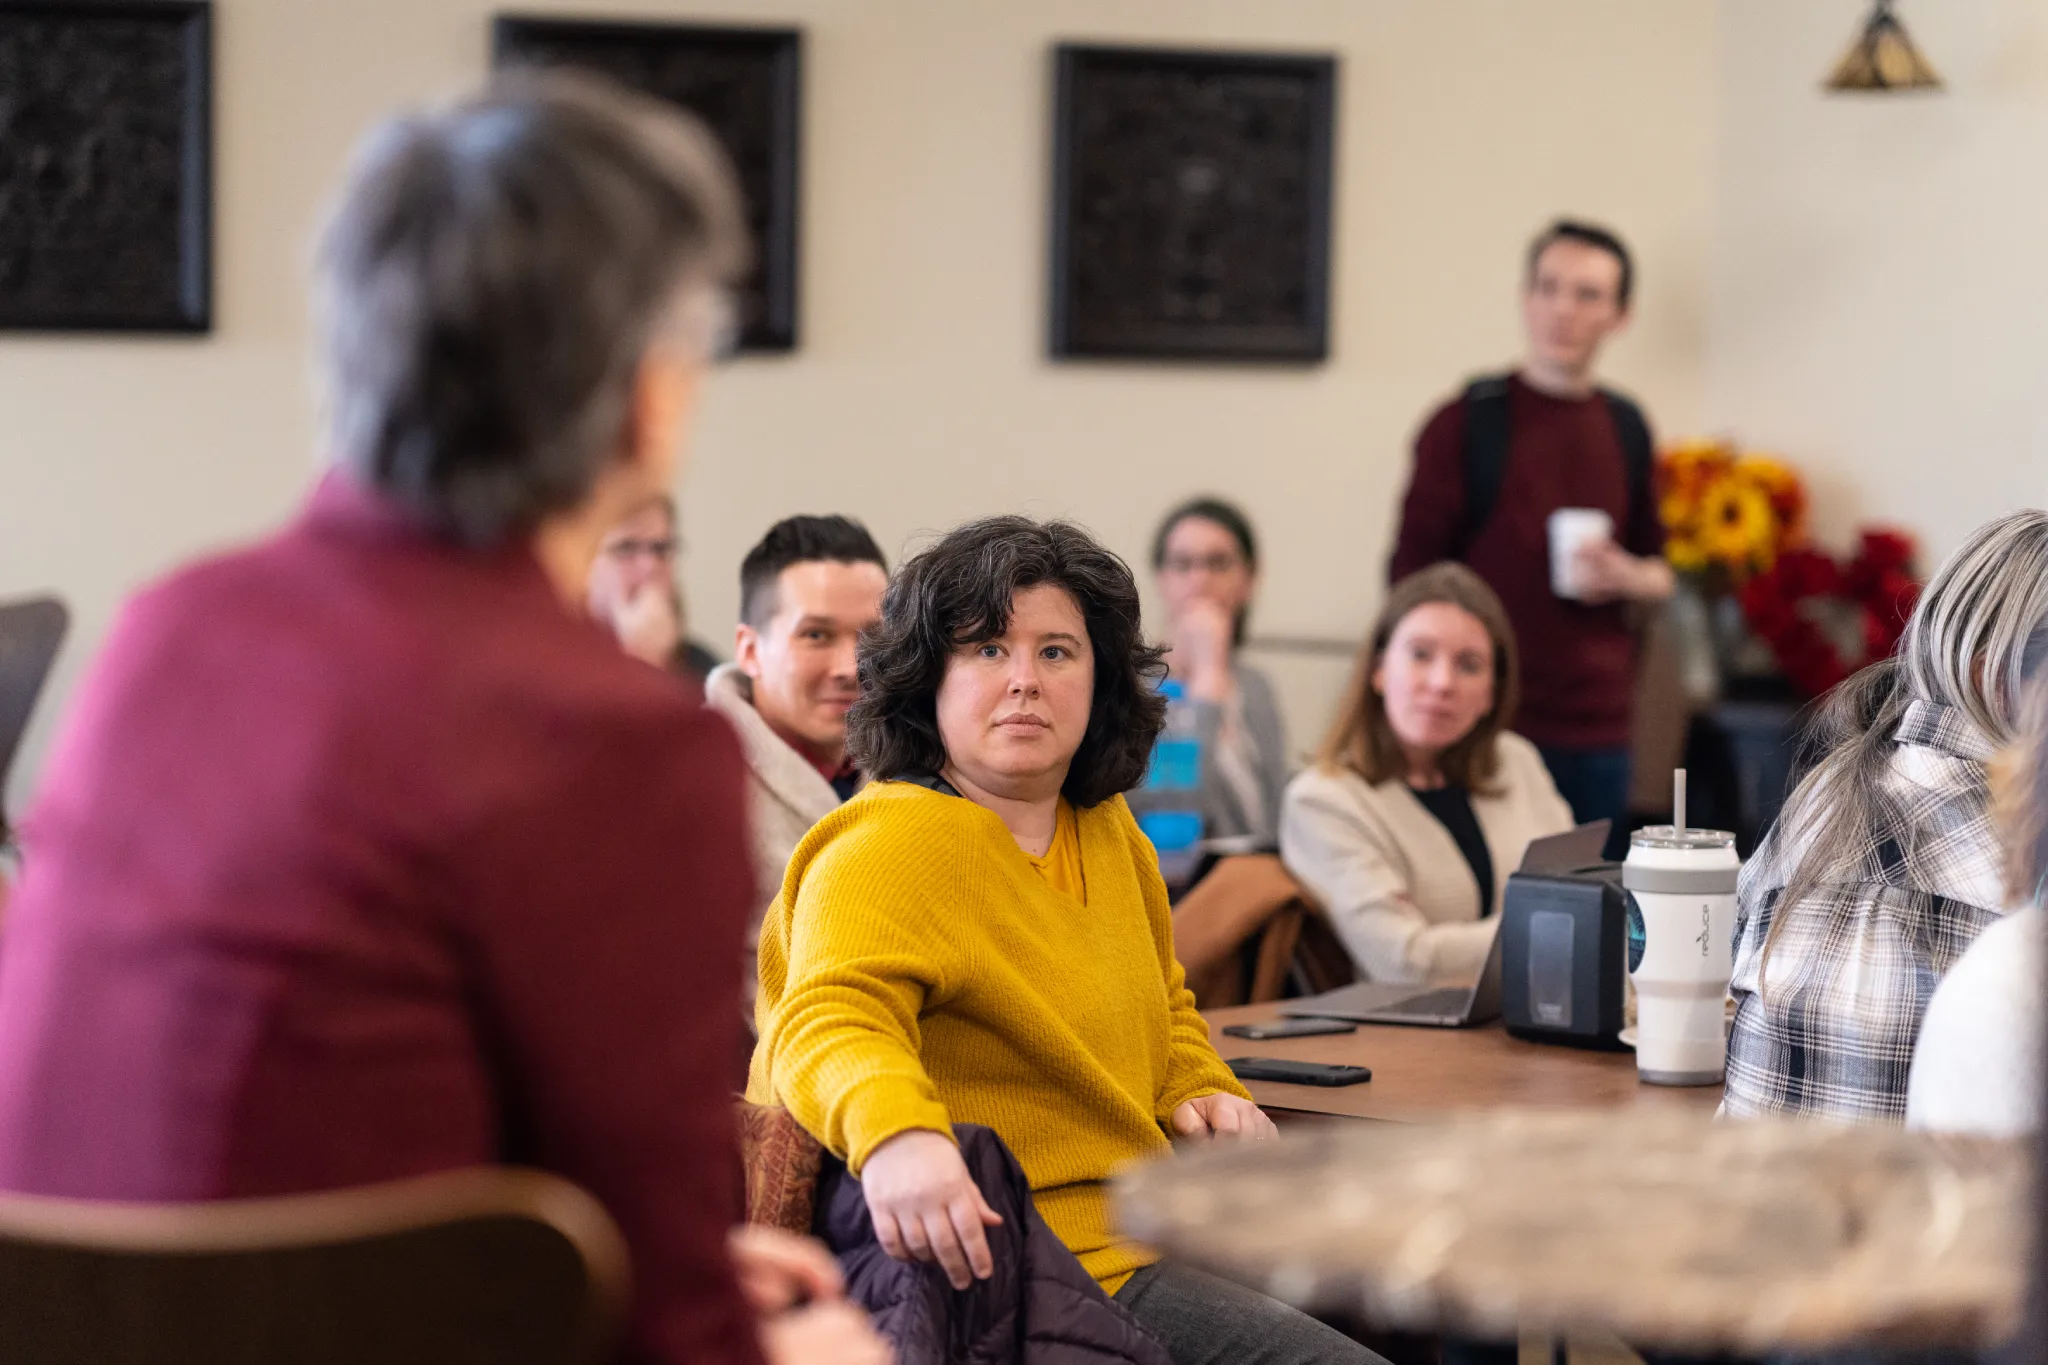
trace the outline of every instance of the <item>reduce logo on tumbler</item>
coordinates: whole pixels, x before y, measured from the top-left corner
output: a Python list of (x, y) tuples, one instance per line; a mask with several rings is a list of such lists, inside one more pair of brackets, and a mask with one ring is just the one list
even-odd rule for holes
[(1626, 929), (1628, 972), (1632, 975), (1640, 966), (1646, 950), (1646, 926), (1640, 905), (1634, 893), (1625, 890), (1623, 894), (1626, 914)]

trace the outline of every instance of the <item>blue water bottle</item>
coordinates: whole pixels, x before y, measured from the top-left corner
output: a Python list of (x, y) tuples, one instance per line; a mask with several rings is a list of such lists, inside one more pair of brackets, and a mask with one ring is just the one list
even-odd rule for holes
[(1193, 875), (1201, 859), (1204, 824), (1198, 801), (1202, 754), (1196, 710), (1180, 682), (1168, 679), (1159, 686), (1168, 704), (1166, 722), (1152, 752), (1143, 789), (1155, 794), (1137, 821), (1156, 849), (1162, 878), (1177, 893)]

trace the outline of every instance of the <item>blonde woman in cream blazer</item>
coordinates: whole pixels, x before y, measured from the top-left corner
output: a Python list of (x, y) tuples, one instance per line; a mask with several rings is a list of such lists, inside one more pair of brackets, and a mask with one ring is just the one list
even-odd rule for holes
[(1491, 590), (1465, 566), (1445, 563), (1418, 572), (1395, 586), (1361, 656), (1343, 708), (1314, 765), (1291, 781), (1284, 798), (1280, 835), (1285, 866), (1323, 908), (1364, 980), (1407, 983), (1476, 976), (1489, 952), (1506, 881), (1531, 840), (1571, 829), (1573, 818), (1533, 744), (1505, 730), (1517, 692), (1514, 639), (1504, 611)]

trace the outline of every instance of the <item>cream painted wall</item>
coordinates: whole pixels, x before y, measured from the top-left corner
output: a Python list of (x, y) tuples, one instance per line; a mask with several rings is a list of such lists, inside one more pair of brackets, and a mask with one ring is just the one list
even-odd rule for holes
[(1843, 546), (1853, 523), (1882, 518), (1917, 532), (1933, 557), (1948, 552), (1971, 527), (2000, 512), (2048, 499), (2048, 407), (2039, 400), (2048, 359), (2048, 10), (2034, 0), (1907, 0), (1898, 11), (1950, 87), (1945, 94), (1870, 98), (1821, 95), (1816, 88), (1868, 8), (1867, 0), (1730, 0), (1723, 8), (1719, 165), (1705, 411), (1717, 425), (1789, 456), (1811, 477), (1819, 534)]
[[(1515, 350), (1518, 250), (1538, 223), (1562, 210), (1613, 220), (1645, 260), (1638, 327), (1614, 351), (1611, 370), (1672, 431), (1702, 419), (1709, 237), (1714, 211), (1717, 7), (1708, 0), (1550, 0), (940, 0), (726, 0), (720, 4), (555, 0), (549, 10), (800, 23), (807, 29), (801, 352), (734, 364), (710, 390), (684, 497), (688, 589), (701, 632), (722, 641), (736, 607), (736, 562), (769, 521), (794, 510), (843, 510), (863, 516), (890, 548), (973, 515), (1011, 509), (1079, 517), (1135, 561), (1169, 499), (1214, 489), (1246, 503), (1270, 546), (1260, 626), (1280, 634), (1353, 635), (1374, 604), (1412, 431), (1426, 407), (1470, 372), (1506, 361)], [(197, 341), (0, 338), (0, 595), (54, 587), (80, 615), (55, 700), (60, 703), (124, 593), (196, 550), (256, 534), (286, 514), (316, 468), (301, 267), (320, 204), (359, 133), (390, 108), (464, 89), (483, 73), (489, 5), (482, 0), (218, 0), (218, 327)], [(1050, 363), (1042, 356), (1050, 43), (1061, 37), (1333, 50), (1342, 56), (1332, 360), (1312, 369)], [(1342, 668), (1279, 661), (1298, 742), (1312, 742)], [(9, 798), (19, 808), (57, 707), (46, 702)]]

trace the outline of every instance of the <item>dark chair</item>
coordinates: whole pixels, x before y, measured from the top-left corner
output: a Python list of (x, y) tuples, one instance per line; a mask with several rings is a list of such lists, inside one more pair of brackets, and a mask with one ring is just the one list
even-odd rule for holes
[(1320, 905), (1304, 901), (1290, 964), (1292, 989), (1299, 995), (1318, 995), (1353, 983), (1358, 979), (1355, 965), (1348, 950)]
[(1794, 700), (1727, 700), (1692, 718), (1687, 734), (1684, 762), (1689, 772), (1689, 824), (1734, 832), (1738, 854), (1747, 859), (1774, 823), (1790, 791), (1811, 756), (1801, 754), (1802, 709)]
[(614, 1224), (592, 1197), (561, 1178), (533, 1171), (487, 1167), (351, 1190), (268, 1199), (145, 1206), (0, 1194), (0, 1360), (59, 1365), (577, 1365), (609, 1359), (618, 1341), (629, 1286), (625, 1246)]
[[(61, 602), (44, 596), (0, 605), (0, 791), (4, 789), (11, 766), (37, 700), (53, 664), (69, 624), (69, 613)], [(0, 810), (0, 842), (6, 842), (8, 827), (4, 810)]]
[(1304, 919), (1311, 911), (1304, 900), (1296, 899), (1275, 912), (1259, 933), (1246, 1003), (1257, 1004), (1278, 1001), (1286, 994)]

